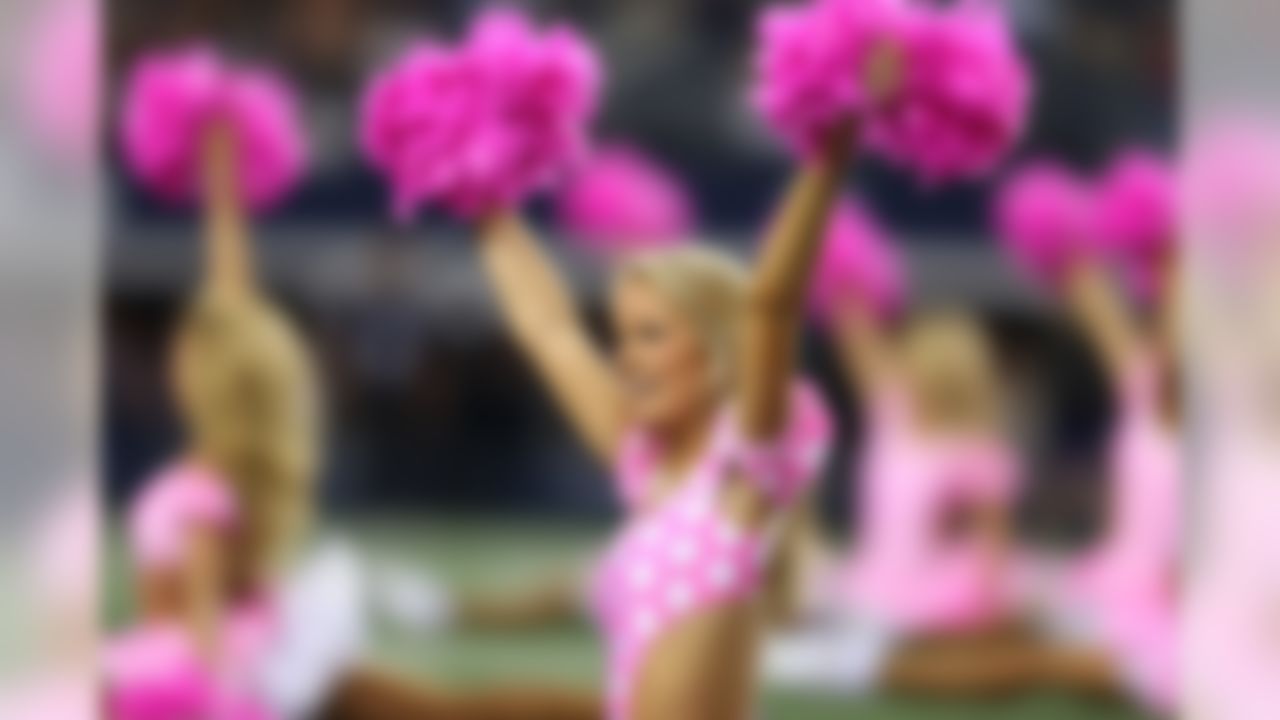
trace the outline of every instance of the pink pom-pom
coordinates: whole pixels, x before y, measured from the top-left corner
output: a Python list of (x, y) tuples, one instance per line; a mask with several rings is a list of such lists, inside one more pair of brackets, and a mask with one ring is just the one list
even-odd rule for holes
[(1031, 80), (1007, 21), (999, 9), (989, 4), (968, 2), (944, 8), (922, 8), (913, 14), (904, 55), (902, 85), (895, 96), (889, 99), (867, 126), (869, 145), (894, 163), (909, 168), (928, 184), (980, 177), (992, 171), (1020, 138), (1027, 120), (1031, 95)]
[(1172, 171), (1165, 161), (1150, 152), (1134, 150), (1121, 155), (1111, 166), (1103, 181), (1098, 199), (1097, 216), (1100, 239), (1119, 252), (1148, 258), (1166, 251), (1174, 240), (1176, 219), (1175, 197), (1176, 189)]
[(811, 288), (810, 305), (815, 316), (824, 321), (829, 320), (842, 298), (857, 297), (879, 316), (887, 316), (899, 310), (904, 302), (905, 283), (900, 259), (882, 230), (861, 206), (851, 201), (844, 201), (838, 204), (831, 217)]
[(121, 129), (124, 154), (127, 165), (142, 184), (165, 201), (179, 203), (194, 202), (201, 194), (202, 145), (207, 132), (215, 123), (226, 122), (235, 139), (239, 190), (243, 201), (252, 209), (263, 210), (281, 201), (298, 182), (305, 163), (305, 149), (295, 101), (286, 83), (266, 70), (234, 68), (208, 49), (188, 49), (146, 56), (133, 69), (127, 83)]
[(572, 238), (594, 251), (610, 256), (643, 248), (676, 244), (687, 238), (694, 226), (692, 204), (685, 189), (674, 175), (638, 150), (621, 146), (612, 146), (601, 150), (575, 174), (559, 196), (557, 211), (560, 226)]
[(814, 0), (808, 4), (769, 8), (762, 14), (758, 27), (759, 52), (756, 61), (757, 84), (753, 92), (753, 102), (792, 150), (806, 155), (820, 151), (832, 132), (867, 110), (875, 100), (875, 89), (868, 87), (866, 74), (877, 53), (887, 47), (906, 47), (905, 35), (911, 22), (908, 7), (900, 0)]
[(1096, 225), (1099, 240), (1106, 245), (1123, 265), (1136, 294), (1149, 298), (1158, 286), (1161, 261), (1176, 240), (1176, 184), (1171, 168), (1160, 158), (1149, 152), (1132, 149), (1118, 157), (1105, 176), (1100, 187), (1096, 209)]
[(466, 218), (516, 204), (533, 192), (546, 188), (581, 159), (588, 145), (588, 125), (596, 111), (600, 71), (593, 49), (572, 29), (561, 25), (540, 33), (524, 17), (511, 9), (486, 12), (474, 25), (467, 39), (456, 48), (427, 43), (413, 50), (371, 82), (362, 107), (361, 143), (368, 160), (391, 184), (396, 214), (404, 220), (424, 203), (435, 202)]
[(1039, 161), (1026, 166), (1005, 182), (996, 199), (995, 210), (995, 223), (1006, 250), (1021, 267), (1036, 279), (1056, 284), (1061, 278), (1074, 254), (1087, 250), (1093, 236), (1090, 217), (1092, 202), (1089, 191), (1082, 180), (1064, 166), (1048, 161)]

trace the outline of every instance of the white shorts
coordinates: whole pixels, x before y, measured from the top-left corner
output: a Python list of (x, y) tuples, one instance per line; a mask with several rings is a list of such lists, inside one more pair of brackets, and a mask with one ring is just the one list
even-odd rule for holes
[(845, 612), (812, 617), (802, 627), (773, 634), (766, 642), (764, 653), (764, 682), (779, 688), (849, 693), (862, 693), (872, 690), (880, 684), (886, 667), (900, 644), (903, 634), (891, 623), (865, 613)]
[(279, 596), (279, 634), (259, 672), (259, 691), (276, 716), (288, 720), (311, 717), (324, 706), (336, 683), (365, 652), (369, 635), (369, 609), (365, 568), (355, 548), (341, 541), (327, 541), (310, 553), (288, 577)]

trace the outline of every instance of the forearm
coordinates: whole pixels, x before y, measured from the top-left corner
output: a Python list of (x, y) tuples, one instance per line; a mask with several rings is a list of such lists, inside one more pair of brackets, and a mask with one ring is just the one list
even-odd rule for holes
[(757, 306), (770, 311), (798, 314), (802, 305), (811, 269), (829, 221), (831, 209), (849, 161), (851, 139), (848, 133), (842, 133), (831, 142), (828, 151), (807, 163), (792, 181), (779, 211), (770, 227), (752, 279), (751, 300)]
[(784, 422), (787, 387), (794, 368), (806, 287), (847, 162), (850, 140), (842, 135), (825, 154), (809, 163), (795, 179), (769, 233), (752, 278), (748, 296), (740, 361), (740, 388), (743, 431), (750, 437), (761, 439), (772, 437)]
[(1015, 537), (1015, 531), (1009, 508), (1002, 503), (993, 502), (984, 504), (977, 509), (977, 530), (979, 541), (984, 549), (983, 568), (987, 583), (992, 587), (996, 587), (1008, 577)]
[(1168, 356), (1176, 358), (1180, 355), (1183, 342), (1183, 330), (1184, 314), (1183, 310), (1185, 286), (1181, 258), (1176, 249), (1170, 251), (1160, 268), (1160, 286), (1157, 291), (1159, 332), (1161, 341)]
[(518, 215), (504, 212), (486, 221), (482, 227), (481, 251), (484, 268), (492, 283), (502, 316), (512, 332), (527, 352), (533, 352), (540, 335), (549, 330), (578, 326), (580, 321), (565, 282)]
[(253, 263), (248, 223), (240, 199), (235, 139), (228, 127), (223, 124), (214, 124), (204, 135), (202, 147), (202, 174), (204, 205), (204, 282), (207, 287), (221, 291), (235, 291), (247, 289), (252, 283)]
[(516, 341), (588, 447), (604, 462), (611, 463), (622, 431), (620, 392), (608, 365), (600, 355), (579, 317), (564, 283), (529, 232), (515, 215), (507, 214), (490, 219), (482, 228), (483, 263), (495, 289), (501, 312)]
[(876, 392), (884, 384), (892, 381), (893, 363), (891, 341), (886, 330), (867, 303), (853, 298), (836, 306), (831, 325), (832, 339), (836, 348), (840, 367), (847, 383), (865, 398)]
[(210, 663), (215, 663), (220, 653), (219, 632), (223, 607), (220, 582), (223, 561), (219, 540), (212, 532), (202, 528), (192, 532), (189, 541), (184, 569), (184, 588), (182, 594), (184, 622), (201, 658)]
[(1127, 307), (1102, 265), (1092, 260), (1080, 260), (1068, 272), (1065, 289), (1068, 304), (1112, 383), (1117, 383), (1142, 350), (1138, 331)]

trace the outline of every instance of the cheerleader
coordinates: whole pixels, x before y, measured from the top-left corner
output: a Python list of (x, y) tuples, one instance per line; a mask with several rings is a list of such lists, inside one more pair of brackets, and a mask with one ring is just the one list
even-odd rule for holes
[(317, 410), (313, 371), (294, 328), (256, 286), (236, 160), (237, 130), (224, 118), (207, 125), (199, 140), (199, 191), (205, 202), (205, 259), (200, 285), (177, 327), (172, 350), (172, 391), (185, 424), (188, 446), (147, 482), (128, 512), (129, 544), (136, 572), (139, 624), (108, 647), (106, 674), (108, 713), (114, 718), (202, 716), (265, 717), (269, 707), (258, 676), (277, 624), (277, 577), (309, 514), (317, 446)]
[(302, 174), (303, 144), (294, 105), (285, 83), (266, 71), (231, 66), (210, 50), (196, 49), (144, 56), (129, 75), (121, 125), (125, 162), (142, 185), (163, 201), (203, 206), (203, 266), (194, 295), (179, 321), (171, 348), (171, 391), (184, 424), (186, 447), (146, 482), (128, 510), (127, 528), (136, 581), (138, 621), (107, 645), (104, 667), (106, 714), (118, 720), (206, 717), (245, 719), (308, 716), (364, 646), (364, 622), (358, 563), (346, 546), (326, 545), (299, 562), (293, 557), (308, 524), (319, 454), (320, 411), (313, 368), (296, 329), (257, 283), (247, 214), (281, 202)]
[[(676, 176), (655, 159), (628, 145), (610, 144), (594, 151), (592, 157), (557, 194), (558, 230), (584, 252), (612, 267), (642, 253), (687, 245), (695, 227), (692, 198)], [(554, 572), (539, 582), (490, 593), (455, 592), (439, 578), (424, 570), (391, 572), (387, 578), (396, 615), (421, 632), (428, 633), (448, 627), (475, 630), (520, 630), (589, 619), (591, 614), (591, 567)], [(790, 516), (779, 536), (780, 546), (765, 578), (769, 616), (783, 625), (797, 616), (812, 567), (810, 548), (816, 547), (816, 526), (809, 502), (801, 503)]]
[[(860, 690), (873, 686), (967, 693), (1021, 686), (1027, 682), (1025, 649), (1012, 640), (1009, 576), (1010, 510), (1019, 475), (1003, 426), (994, 358), (978, 323), (964, 310), (937, 311), (913, 321), (898, 335), (884, 325), (887, 302), (897, 293), (891, 254), (866, 237), (866, 224), (850, 209), (833, 234), (847, 237), (830, 243), (815, 290), (853, 386), (859, 391), (868, 432), (862, 463), (862, 499), (856, 546), (831, 590), (840, 629), (820, 631), (821, 638), (784, 638), (769, 652), (770, 673), (776, 680)], [(772, 11), (763, 22), (762, 83), (756, 97), (767, 117), (793, 148), (804, 151), (833, 113), (866, 107), (869, 147), (928, 186), (981, 177), (997, 166), (1016, 140), (1027, 116), (1031, 82), (1005, 17), (991, 4), (964, 3), (942, 6), (916, 2), (817, 0)], [(833, 69), (860, 62), (874, 82), (862, 86)], [(867, 94), (877, 83), (894, 87), (886, 98)], [(985, 661), (975, 663), (974, 648), (982, 648)]]
[[(789, 191), (758, 261), (750, 271), (723, 254), (695, 246), (645, 251), (620, 262), (608, 297), (616, 347), (611, 363), (597, 350), (566, 288), (515, 208), (581, 147), (594, 104), (596, 72), (589, 49), (565, 26), (538, 37), (519, 16), (502, 12), (484, 17), (462, 49), (422, 48), (376, 82), (366, 103), (366, 149), (391, 181), (401, 211), (432, 201), (479, 221), (478, 251), (509, 331), (590, 451), (613, 471), (615, 489), (626, 510), (624, 525), (595, 569), (592, 597), (606, 640), (605, 716), (612, 718), (742, 718), (752, 715), (757, 645), (763, 625), (763, 574), (775, 554), (778, 529), (817, 476), (829, 437), (828, 415), (815, 394), (794, 377), (804, 289), (829, 207), (846, 167), (854, 131), (841, 122), (807, 161)], [(445, 89), (432, 97), (436, 114), (424, 114), (412, 99), (424, 85)], [(538, 80), (526, 87), (510, 81), (511, 56), (529, 60), (519, 77)], [(449, 83), (461, 65), (469, 82), (465, 87)], [(477, 105), (474, 93), (493, 93)]]
[(621, 266), (610, 299), (618, 346), (612, 365), (597, 354), (561, 283), (523, 223), (510, 210), (499, 209), (482, 223), (480, 251), (511, 331), (589, 447), (604, 463), (616, 467), (616, 487), (628, 510), (628, 520), (598, 569), (596, 595), (607, 639), (609, 717), (743, 717), (750, 714), (755, 648), (761, 626), (760, 577), (775, 547), (770, 537), (790, 506), (814, 477), (825, 450), (826, 417), (816, 396), (792, 382), (803, 287), (825, 209), (844, 170), (848, 138), (840, 137), (797, 178), (756, 269), (749, 275), (729, 259), (704, 249), (686, 248), (641, 255)]
[(1027, 656), (1017, 641), (1016, 598), (1011, 565), (1012, 513), (1019, 480), (1018, 464), (1005, 428), (994, 356), (980, 325), (970, 314), (958, 309), (927, 312), (896, 329), (891, 321), (902, 305), (903, 284), (897, 259), (869, 216), (850, 203), (833, 220), (814, 293), (815, 307), (829, 328), (844, 372), (861, 405), (865, 431), (855, 488), (854, 535), (845, 559), (835, 562), (812, 610), (811, 627), (777, 638), (769, 654), (770, 676), (777, 683), (857, 692), (873, 689), (977, 695), (1019, 688), (1032, 680), (1018, 665)]
[(188, 447), (148, 481), (128, 512), (129, 541), (137, 576), (138, 621), (109, 644), (104, 664), (106, 713), (114, 720), (264, 720), (324, 717), (385, 719), (422, 716), (461, 720), (472, 718), (596, 718), (598, 703), (577, 693), (539, 689), (536, 705), (524, 691), (452, 692), (408, 679), (366, 661), (370, 577), (366, 563), (343, 543), (329, 541), (299, 557), (292, 552), (305, 530), (319, 458), (319, 410), (313, 372), (296, 331), (256, 283), (246, 210), (276, 202), (298, 174), (298, 139), (283, 86), (261, 74), (232, 67), (208, 51), (149, 56), (136, 68), (125, 104), (125, 156), (141, 182), (164, 198), (204, 202), (205, 256), (200, 286), (176, 333), (172, 362), (173, 391), (187, 429)]
[[(1003, 191), (1001, 213), (1004, 235), (1016, 259), (1059, 293), (1096, 354), (1111, 387), (1114, 417), (1107, 469), (1109, 486), (1103, 535), (1069, 571), (1050, 602), (1043, 603), (1054, 645), (1046, 650), (1040, 666), (1051, 684), (1092, 691), (1125, 692), (1156, 712), (1173, 712), (1177, 693), (1178, 658), (1176, 638), (1180, 476), (1178, 433), (1180, 410), (1176, 371), (1178, 258), (1171, 244), (1175, 235), (1171, 176), (1160, 161), (1146, 153), (1127, 153), (1117, 161), (1095, 189), (1059, 165), (1043, 164), (1024, 169)], [(1142, 324), (1114, 284), (1106, 260), (1113, 259), (1136, 296), (1151, 308), (1150, 323)]]

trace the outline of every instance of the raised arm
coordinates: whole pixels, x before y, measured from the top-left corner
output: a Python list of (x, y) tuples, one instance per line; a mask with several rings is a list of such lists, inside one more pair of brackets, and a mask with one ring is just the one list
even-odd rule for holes
[(831, 333), (839, 359), (839, 365), (847, 383), (860, 392), (862, 398), (866, 398), (878, 388), (894, 381), (894, 369), (892, 339), (888, 330), (872, 308), (865, 302), (856, 297), (850, 297), (837, 304), (831, 320)]
[(745, 316), (743, 320), (738, 399), (740, 403), (742, 430), (751, 439), (768, 439), (777, 434), (785, 420), (787, 390), (794, 367), (807, 282), (841, 180), (846, 170), (852, 137), (851, 132), (840, 132), (830, 142), (827, 151), (806, 165), (794, 180), (774, 221), (751, 279)]
[(1135, 363), (1143, 351), (1141, 336), (1135, 320), (1104, 266), (1093, 258), (1083, 257), (1076, 260), (1067, 273), (1064, 290), (1068, 305), (1098, 357), (1113, 387), (1119, 387), (1127, 370)]
[(219, 631), (224, 611), (221, 582), (225, 558), (221, 538), (212, 528), (202, 526), (193, 529), (188, 535), (182, 570), (182, 582), (183, 620), (194, 641), (201, 658), (207, 661), (215, 661), (219, 652)]
[(229, 127), (221, 122), (211, 126), (205, 133), (202, 150), (202, 176), (205, 212), (203, 273), (202, 284), (205, 289), (221, 292), (241, 293), (250, 291), (254, 284), (253, 258), (249, 228), (238, 187), (238, 175), (235, 139)]
[(1157, 315), (1159, 342), (1163, 344), (1163, 350), (1169, 357), (1180, 358), (1184, 337), (1183, 327), (1184, 317), (1184, 275), (1181, 256), (1175, 249), (1168, 254), (1160, 269), (1161, 273)]
[(494, 286), (503, 316), (522, 351), (529, 358), (556, 400), (592, 451), (605, 462), (612, 462), (622, 435), (622, 402), (617, 380), (591, 340), (559, 275), (519, 216), (513, 213), (502, 213), (487, 220), (481, 227), (483, 264)]

